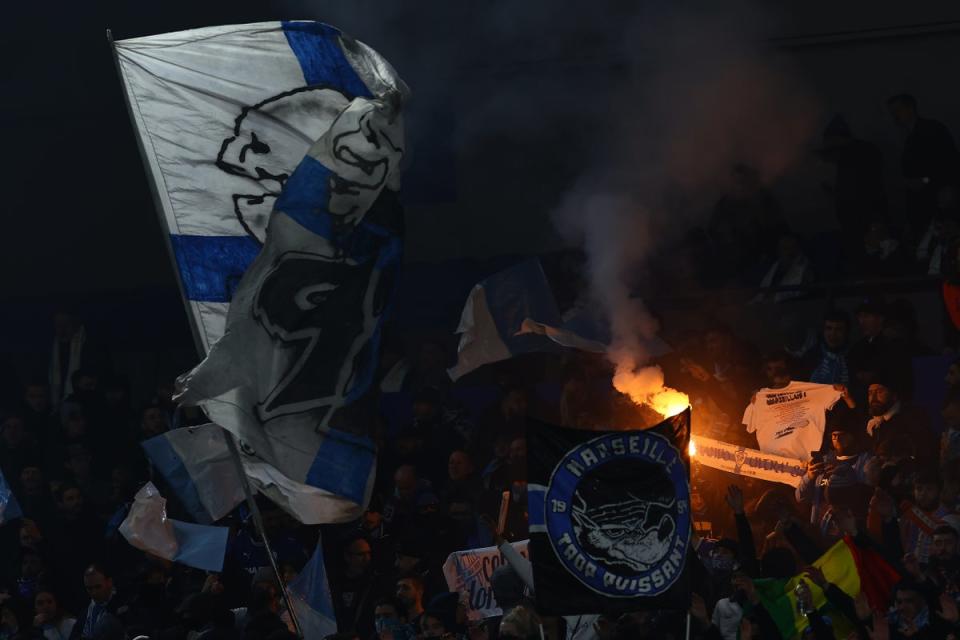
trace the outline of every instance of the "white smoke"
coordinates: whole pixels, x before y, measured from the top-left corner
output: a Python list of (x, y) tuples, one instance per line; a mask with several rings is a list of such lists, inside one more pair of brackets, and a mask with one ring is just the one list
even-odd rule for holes
[(639, 83), (627, 83), (607, 118), (608, 137), (590, 171), (583, 174), (554, 213), (555, 225), (569, 242), (582, 243), (587, 256), (590, 296), (609, 316), (612, 340), (607, 356), (615, 367), (614, 386), (638, 404), (646, 404), (663, 415), (674, 415), (689, 405), (686, 395), (664, 386), (663, 371), (652, 365), (644, 345), (660, 328), (632, 287), (656, 248), (675, 241), (695, 220), (701, 222), (737, 162), (754, 166), (768, 185), (781, 175), (798, 156), (813, 133), (818, 114), (813, 101), (772, 59), (758, 35), (756, 13), (743, 4), (738, 12), (725, 5), (723, 17), (671, 13), (652, 23), (637, 23), (630, 33), (630, 58), (655, 70)]

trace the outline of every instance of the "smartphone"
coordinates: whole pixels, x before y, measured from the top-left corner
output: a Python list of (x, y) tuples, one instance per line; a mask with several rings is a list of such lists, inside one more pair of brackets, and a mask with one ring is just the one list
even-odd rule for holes
[(812, 462), (817, 463), (823, 463), (824, 455), (822, 451), (811, 451), (811, 458)]

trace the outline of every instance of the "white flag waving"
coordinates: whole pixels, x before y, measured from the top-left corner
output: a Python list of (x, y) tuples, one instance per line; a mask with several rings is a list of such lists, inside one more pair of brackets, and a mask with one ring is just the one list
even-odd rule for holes
[(200, 404), (214, 422), (236, 435), (242, 444), (247, 471), (258, 488), (307, 523), (345, 520), (358, 515), (370, 493), (375, 457), (373, 444), (365, 434), (369, 424), (352, 411), (371, 384), (376, 365), (380, 326), (400, 260), (402, 216), (396, 200), (403, 149), (403, 124), (399, 113), (407, 88), (379, 54), (324, 24), (309, 22), (285, 22), (213, 28), (117, 42), (117, 51), (139, 135), (170, 234), (178, 271), (208, 358), (181, 380), (181, 402)]

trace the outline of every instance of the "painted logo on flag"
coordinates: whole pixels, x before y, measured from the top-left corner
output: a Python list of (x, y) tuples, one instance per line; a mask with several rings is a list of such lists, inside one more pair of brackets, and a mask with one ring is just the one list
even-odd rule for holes
[(667, 591), (683, 572), (691, 525), (687, 471), (679, 452), (666, 438), (651, 432), (610, 433), (589, 441), (569, 451), (554, 468), (545, 496), (545, 521), (548, 538), (562, 566), (593, 592), (617, 598), (650, 597)]

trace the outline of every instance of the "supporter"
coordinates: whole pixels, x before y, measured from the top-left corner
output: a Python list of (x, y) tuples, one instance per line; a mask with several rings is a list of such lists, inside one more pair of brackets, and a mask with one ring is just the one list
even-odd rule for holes
[[(757, 359), (752, 348), (736, 338), (729, 328), (719, 325), (713, 325), (702, 334), (703, 351), (699, 357), (692, 355), (681, 358), (681, 371), (691, 378), (696, 392), (707, 396), (726, 415), (738, 420), (753, 391), (759, 386)], [(734, 438), (737, 429), (728, 435)]]
[(942, 518), (951, 512), (940, 503), (941, 479), (936, 469), (923, 468), (914, 476), (912, 504), (903, 504), (900, 522), (904, 551), (914, 556), (921, 565), (929, 561), (934, 529), (943, 523)]
[(153, 402), (141, 408), (139, 430), (139, 436), (142, 441), (164, 433), (170, 429), (168, 419), (161, 404)]
[[(960, 549), (958, 549), (958, 541), (960, 534), (956, 528), (948, 524), (940, 524), (933, 531), (928, 560), (925, 570), (925, 578), (931, 581), (938, 591), (950, 590), (956, 596), (956, 590), (960, 585)], [(945, 520), (951, 516), (944, 516)]]
[(41, 586), (34, 597), (35, 616), (33, 624), (37, 628), (41, 630), (46, 640), (68, 640), (77, 622), (76, 618), (70, 615), (62, 609), (55, 593)]
[(826, 185), (827, 191), (833, 195), (835, 203), (835, 213), (845, 236), (850, 239), (861, 237), (870, 222), (877, 219), (877, 215), (886, 216), (886, 198), (883, 175), (884, 169), (882, 156), (876, 145), (855, 137), (843, 116), (837, 115), (830, 122), (823, 133), (823, 145), (819, 151), (823, 161), (836, 165), (836, 173), (832, 184)]
[(901, 168), (906, 194), (907, 219), (912, 228), (922, 233), (934, 211), (936, 191), (942, 186), (955, 180), (960, 163), (957, 150), (950, 132), (941, 122), (919, 116), (917, 100), (910, 94), (900, 94), (887, 99), (887, 105), (896, 124), (907, 133), (901, 157)]
[(872, 442), (874, 450), (896, 434), (914, 441), (914, 450), (919, 459), (927, 461), (936, 460), (938, 448), (927, 418), (920, 410), (907, 404), (902, 398), (900, 383), (895, 376), (881, 375), (868, 386), (868, 419), (866, 425), (866, 431)]
[(501, 434), (514, 435), (524, 433), (529, 402), (529, 395), (524, 387), (509, 385), (503, 389), (503, 395), (499, 402), (487, 409), (477, 421), (477, 432), (487, 439)]
[(827, 312), (822, 323), (819, 339), (800, 355), (801, 361), (799, 367), (802, 372), (801, 379), (820, 384), (850, 384), (850, 369), (847, 359), (847, 350), (849, 345), (850, 319), (844, 311), (834, 309)]
[(396, 597), (383, 597), (376, 601), (374, 609), (375, 638), (382, 638), (388, 631), (395, 640), (412, 640), (417, 634), (416, 630), (406, 622), (406, 609)]
[(19, 598), (11, 597), (7, 594), (1, 594), (0, 599), (0, 637), (13, 640), (40, 640), (44, 637), (31, 625), (32, 614), (29, 605)]
[(397, 580), (395, 593), (396, 597), (405, 609), (408, 621), (415, 629), (421, 629), (421, 624), (425, 611), (423, 602), (424, 598), (425, 586), (423, 581), (419, 576), (413, 575), (401, 577)]
[(57, 554), (59, 564), (65, 575), (78, 575), (94, 560), (101, 555), (104, 543), (103, 538), (104, 524), (89, 508), (79, 487), (69, 483), (62, 483), (55, 493), (58, 515), (48, 533), (52, 550)]
[(445, 640), (453, 635), (443, 615), (435, 611), (425, 611), (420, 618), (420, 627), (424, 640), (430, 639), (433, 640)]
[(427, 480), (419, 477), (418, 471), (413, 465), (403, 465), (397, 469), (394, 475), (394, 483), (393, 494), (387, 499), (383, 513), (383, 519), (389, 532), (396, 533), (406, 530), (416, 514), (418, 501), (420, 497), (428, 494), (433, 495), (432, 484)]
[(930, 223), (918, 241), (915, 253), (918, 269), (922, 273), (933, 276), (940, 275), (954, 275), (955, 265), (951, 258), (955, 256), (956, 244), (960, 231), (960, 206), (958, 202), (957, 190), (955, 186), (942, 186), (936, 195), (937, 207)]
[(852, 344), (848, 353), (848, 362), (852, 369), (853, 380), (855, 387), (855, 393), (861, 391), (865, 392), (871, 381), (871, 373), (886, 364), (888, 358), (887, 347), (887, 341), (883, 334), (886, 317), (886, 307), (880, 300), (868, 299), (858, 307), (856, 316), (860, 334), (860, 338)]
[(812, 281), (814, 276), (810, 262), (803, 250), (800, 239), (795, 233), (782, 234), (777, 242), (777, 250), (776, 259), (770, 267), (758, 285), (763, 290), (753, 299), (754, 303), (768, 298), (778, 303), (801, 297), (804, 292), (797, 290), (789, 290), (773, 292), (763, 291), (767, 289), (799, 287)]
[(422, 341), (417, 349), (412, 368), (406, 376), (403, 385), (404, 389), (416, 392), (422, 389), (429, 388), (435, 389), (443, 393), (451, 386), (450, 378), (447, 373), (448, 359), (446, 348), (437, 340), (428, 339)]
[(363, 637), (368, 637), (373, 631), (373, 604), (382, 596), (385, 589), (382, 579), (373, 569), (375, 565), (370, 544), (364, 538), (356, 537), (344, 544), (342, 555), (342, 568), (333, 578), (331, 585), (334, 607), (338, 621), (346, 628), (356, 629)]
[(33, 435), (27, 431), (23, 418), (18, 414), (11, 413), (0, 417), (0, 467), (6, 477), (15, 481), (20, 475), (23, 469), (29, 462), (39, 459), (40, 452)]
[(90, 599), (89, 604), (78, 618), (70, 636), (71, 640), (123, 640), (125, 636), (123, 618), (126, 606), (122, 598), (117, 592), (111, 574), (101, 565), (94, 564), (87, 567), (83, 574), (83, 585)]
[(65, 471), (64, 477), (66, 481), (75, 485), (79, 488), (91, 509), (102, 516), (107, 509), (109, 498), (109, 486), (94, 475), (93, 471), (93, 457), (87, 447), (79, 443), (67, 445), (63, 466)]
[(105, 349), (95, 340), (91, 338), (76, 312), (71, 309), (63, 308), (54, 314), (54, 338), (49, 361), (49, 384), (52, 407), (58, 407), (61, 401), (72, 394), (75, 390), (72, 384), (73, 375), (79, 370), (84, 369), (91, 372), (100, 372), (108, 368), (108, 360)]
[(477, 512), (475, 502), (469, 499), (469, 496), (463, 496), (463, 500), (456, 496), (449, 501), (447, 514), (455, 525), (453, 549), (472, 549), (485, 547), (493, 545), (493, 538), (489, 528), (484, 525)]
[(895, 363), (908, 363), (914, 358), (934, 355), (933, 350), (919, 339), (918, 334), (919, 328), (915, 309), (908, 300), (902, 298), (892, 301), (887, 309), (887, 317), (884, 327), (884, 337), (888, 340), (890, 347), (890, 353)]
[(46, 381), (34, 377), (24, 387), (22, 406), (22, 416), (26, 424), (28, 432), (32, 434), (40, 444), (46, 444), (48, 440), (56, 435), (56, 425), (51, 416), (50, 399), (50, 392)]
[(852, 275), (869, 278), (883, 278), (902, 277), (909, 272), (910, 261), (903, 246), (886, 221), (871, 221), (863, 235), (860, 245), (853, 251), (848, 270)]
[(18, 494), (18, 498), (22, 511), (25, 516), (48, 526), (55, 517), (56, 511), (56, 506), (50, 494), (41, 465), (27, 460), (20, 474), (20, 490)]
[(867, 489), (866, 467), (872, 456), (859, 432), (851, 424), (837, 423), (830, 427), (832, 450), (821, 457), (812, 459), (808, 462), (807, 471), (796, 490), (796, 500), (810, 507), (810, 522), (819, 527), (823, 533), (830, 529), (830, 508), (848, 508), (852, 506), (863, 507), (861, 517), (865, 517)]
[(472, 502), (478, 498), (482, 487), (482, 481), (476, 473), (474, 462), (470, 454), (462, 450), (454, 450), (448, 458), (448, 466), (447, 481), (441, 495), (449, 503), (454, 496), (460, 501), (466, 500)]
[(53, 573), (47, 567), (43, 556), (38, 552), (27, 549), (21, 549), (20, 558), (20, 574), (17, 580), (17, 589), (21, 598), (28, 601), (32, 601), (40, 585), (53, 583)]
[(732, 166), (729, 188), (716, 204), (708, 224), (708, 233), (714, 245), (714, 252), (722, 261), (719, 266), (730, 276), (743, 276), (763, 263), (765, 256), (762, 252), (772, 250), (780, 233), (785, 227), (779, 205), (772, 193), (764, 187), (759, 173), (756, 168), (743, 164)]
[(421, 444), (421, 453), (414, 460), (418, 467), (418, 471), (435, 486), (442, 486), (447, 476), (446, 462), (452, 452), (465, 446), (471, 434), (471, 429), (459, 413), (445, 409), (441, 390), (431, 387), (426, 387), (415, 393), (413, 406), (414, 418), (413, 423), (403, 428), (403, 436), (416, 438)]
[(524, 606), (520, 606), (515, 608), (505, 615), (500, 623), (499, 636), (502, 640), (531, 640), (540, 636), (539, 629), (541, 622), (536, 612), (529, 608)]
[(906, 638), (912, 638), (918, 640), (931, 640), (943, 638), (947, 638), (952, 626), (940, 616), (930, 610), (927, 594), (922, 587), (911, 581), (905, 580), (896, 586), (894, 597), (894, 608), (890, 616), (889, 627), (889, 638), (898, 640)]

